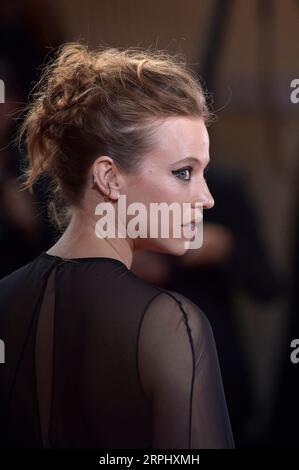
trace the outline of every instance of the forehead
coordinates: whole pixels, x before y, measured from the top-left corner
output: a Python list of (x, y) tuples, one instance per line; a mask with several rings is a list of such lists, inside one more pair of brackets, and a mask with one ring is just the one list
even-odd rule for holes
[(185, 117), (176, 117), (174, 118), (169, 118), (162, 121), (154, 132), (155, 149), (156, 153), (171, 154), (174, 160), (190, 155), (197, 156), (199, 159), (201, 155), (205, 160), (209, 149), (209, 137), (203, 118)]

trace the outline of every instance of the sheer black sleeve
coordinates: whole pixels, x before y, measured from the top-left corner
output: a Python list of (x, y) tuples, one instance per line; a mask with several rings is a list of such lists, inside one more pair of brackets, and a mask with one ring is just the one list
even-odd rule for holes
[(138, 347), (138, 363), (140, 382), (145, 395), (151, 404), (152, 408), (152, 438), (153, 448), (234, 448), (234, 442), (222, 382), (217, 353), (213, 335), (209, 322), (201, 310), (193, 303), (182, 295), (169, 291), (164, 291), (154, 298), (146, 310), (141, 323)]

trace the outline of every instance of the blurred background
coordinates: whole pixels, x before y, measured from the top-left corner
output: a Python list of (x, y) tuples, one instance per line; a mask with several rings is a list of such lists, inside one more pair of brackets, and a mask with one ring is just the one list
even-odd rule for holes
[(18, 111), (27, 104), (29, 93), (39, 77), (42, 64), (46, 62), (55, 48), (64, 42), (82, 39), (94, 48), (100, 43), (115, 47), (141, 46), (167, 49), (170, 53), (183, 52), (211, 95), (218, 120), (209, 127), (211, 164), (206, 177), (215, 201), (214, 208), (204, 212), (204, 242), (202, 248), (179, 257), (147, 252), (135, 255), (132, 270), (147, 281), (184, 294), (200, 307), (209, 319), (214, 332), (228, 406), (237, 447), (298, 447), (297, 432), (299, 421), (299, 366), (290, 362), (290, 341), (299, 337), (298, 301), (299, 283), (299, 195), (298, 188), (299, 166), (299, 106), (290, 102), (291, 80), (299, 78), (298, 41), (299, 17), (299, 2), (295, 0), (84, 0), (0, 0), (0, 78), (5, 85), (5, 101), (0, 103), (0, 279), (28, 262), (53, 245), (59, 235), (47, 220), (47, 181), (37, 185), (33, 195), (20, 190), (18, 178), (26, 151), (17, 147), (13, 142), (18, 123)]

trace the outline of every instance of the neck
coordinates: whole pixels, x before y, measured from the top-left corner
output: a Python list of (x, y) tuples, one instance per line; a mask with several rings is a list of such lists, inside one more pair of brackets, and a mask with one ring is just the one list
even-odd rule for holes
[(133, 247), (128, 238), (111, 237), (101, 238), (97, 237), (95, 231), (95, 225), (97, 221), (94, 216), (79, 208), (74, 208), (71, 220), (66, 230), (56, 243), (46, 253), (62, 257), (67, 259), (71, 258), (92, 257), (109, 257), (117, 259), (121, 261), (130, 269), (132, 264), (133, 256)]

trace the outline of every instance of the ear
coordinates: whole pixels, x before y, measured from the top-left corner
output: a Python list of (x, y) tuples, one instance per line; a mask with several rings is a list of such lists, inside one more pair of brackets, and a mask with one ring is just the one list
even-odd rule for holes
[(118, 200), (120, 194), (121, 182), (121, 175), (119, 170), (117, 166), (112, 158), (108, 156), (99, 156), (94, 162), (92, 166), (93, 185), (99, 189), (103, 196), (108, 196), (112, 200)]

